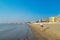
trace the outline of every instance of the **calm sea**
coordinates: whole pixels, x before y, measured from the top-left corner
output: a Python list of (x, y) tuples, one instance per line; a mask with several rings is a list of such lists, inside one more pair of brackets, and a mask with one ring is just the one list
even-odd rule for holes
[(32, 40), (34, 39), (31, 31), (28, 26), (29, 25), (23, 24), (0, 24), (0, 40), (25, 40), (29, 37), (33, 39)]

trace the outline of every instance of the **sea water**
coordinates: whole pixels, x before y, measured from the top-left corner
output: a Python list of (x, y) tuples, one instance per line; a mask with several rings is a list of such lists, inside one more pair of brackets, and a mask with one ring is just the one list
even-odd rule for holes
[(33, 40), (34, 39), (31, 31), (28, 26), (29, 25), (23, 24), (0, 24), (0, 40), (24, 40), (28, 38), (29, 37)]

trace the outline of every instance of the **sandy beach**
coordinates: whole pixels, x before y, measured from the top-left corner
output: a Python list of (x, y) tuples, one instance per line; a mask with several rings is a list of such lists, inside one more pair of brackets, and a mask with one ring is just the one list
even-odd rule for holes
[(32, 32), (36, 39), (37, 40), (60, 40), (60, 24), (44, 24), (44, 25), (43, 29), (39, 24), (31, 24), (33, 23), (29, 24), (30, 29), (31, 27)]

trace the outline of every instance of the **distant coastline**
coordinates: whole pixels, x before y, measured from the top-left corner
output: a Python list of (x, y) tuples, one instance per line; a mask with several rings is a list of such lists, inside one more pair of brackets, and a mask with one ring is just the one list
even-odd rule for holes
[(20, 22), (22, 23), (0, 23), (1, 24), (27, 24), (24, 22)]

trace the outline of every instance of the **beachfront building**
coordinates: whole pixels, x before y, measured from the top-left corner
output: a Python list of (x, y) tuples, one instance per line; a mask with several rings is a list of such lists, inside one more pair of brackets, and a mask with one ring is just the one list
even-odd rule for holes
[(59, 15), (55, 17), (51, 17), (49, 18), (49, 22), (60, 22), (60, 15)]
[(56, 17), (50, 17), (49, 20), (49, 22), (56, 22)]
[(56, 16), (53, 16), (49, 18), (43, 18), (36, 21), (36, 23), (41, 22), (41, 21), (44, 22), (60, 22), (60, 15)]
[(49, 22), (49, 18), (45, 18), (40, 21), (44, 22)]
[(60, 22), (60, 16), (59, 14), (56, 18), (57, 22)]

